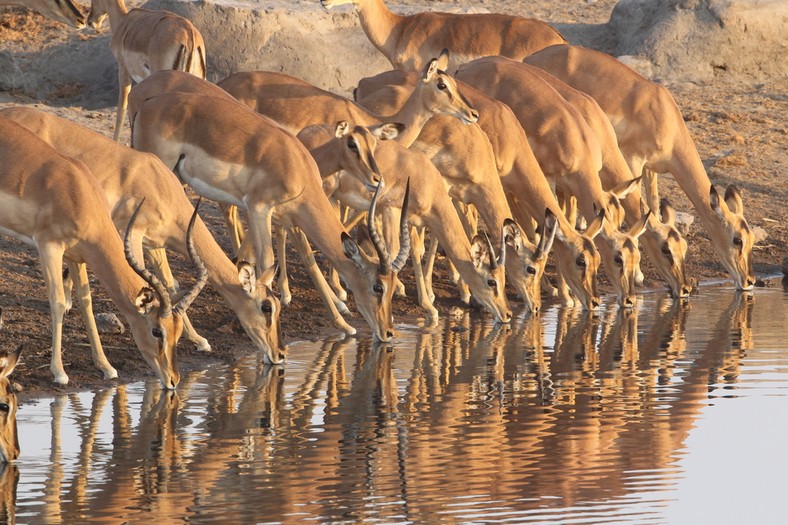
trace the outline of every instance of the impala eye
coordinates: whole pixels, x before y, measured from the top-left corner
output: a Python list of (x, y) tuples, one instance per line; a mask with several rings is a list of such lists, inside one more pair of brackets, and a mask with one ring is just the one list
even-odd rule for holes
[(734, 237), (733, 240), (733, 244), (739, 247), (743, 246), (743, 242), (741, 238), (739, 237)]
[(671, 254), (669, 245), (666, 243), (662, 245), (661, 250), (662, 253), (668, 256), (672, 255)]
[(271, 314), (273, 310), (272, 306), (269, 302), (266, 302), (262, 303), (261, 308), (262, 313), (269, 314)]
[(353, 141), (352, 139), (348, 141), (348, 148), (353, 151), (353, 152), (358, 153), (358, 146), (354, 139)]
[(7, 413), (10, 411), (10, 407), (9, 404), (5, 403), (0, 403), (0, 412), (4, 412)]
[(157, 327), (156, 327), (151, 330), (151, 334), (156, 338), (158, 339), (162, 339), (163, 337), (163, 333), (161, 329)]
[(447, 85), (443, 82), (442, 81), (437, 84), (437, 88), (440, 90), (445, 90), (447, 89)]
[(374, 293), (381, 295), (383, 294), (384, 290), (382, 285), (375, 283), (372, 288)]
[(494, 288), (497, 286), (497, 283), (495, 279), (488, 279), (487, 283), (489, 287)]
[(578, 257), (576, 260), (576, 264), (578, 267), (585, 268), (586, 266), (586, 262), (584, 258), (582, 257)]
[(532, 275), (536, 275), (537, 273), (537, 269), (532, 266), (528, 266), (526, 269), (527, 273)]
[(614, 257), (614, 261), (617, 265), (622, 266), (623, 264), (623, 259), (621, 255), (620, 254), (616, 254)]

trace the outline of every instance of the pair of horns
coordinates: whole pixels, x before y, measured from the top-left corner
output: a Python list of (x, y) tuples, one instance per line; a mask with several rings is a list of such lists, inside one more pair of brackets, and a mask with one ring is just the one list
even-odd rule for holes
[(208, 272), (195, 250), (193, 242), (193, 230), (201, 200), (198, 200), (188, 226), (186, 237), (187, 249), (189, 256), (198, 273), (197, 280), (190, 290), (182, 296), (173, 308), (170, 295), (161, 281), (134, 258), (130, 237), (130, 233), (140, 209), (145, 200), (144, 197), (137, 206), (131, 217), (127, 226), (124, 238), (124, 250), (127, 261), (130, 266), (158, 295), (160, 303), (159, 317), (169, 317), (173, 310), (177, 313), (184, 313), (199, 294), (207, 282)]
[(391, 261), (385, 244), (380, 237), (375, 221), (375, 212), (382, 184), (378, 184), (373, 197), (368, 213), (367, 221), (368, 231), (379, 260), (380, 273), (384, 275), (388, 274), (392, 269), (396, 274), (401, 270), (407, 260), (410, 249), (410, 237), (407, 220), (408, 216), (409, 186), (409, 178), (408, 178), (404, 195), (400, 223), (400, 251), (395, 259)]

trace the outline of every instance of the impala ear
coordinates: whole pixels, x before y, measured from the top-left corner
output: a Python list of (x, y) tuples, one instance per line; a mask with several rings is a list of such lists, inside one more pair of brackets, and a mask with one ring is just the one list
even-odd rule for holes
[(740, 191), (736, 185), (730, 184), (726, 190), (725, 194), (724, 199), (730, 210), (732, 213), (739, 215), (743, 214), (743, 202), (741, 196)]
[(629, 236), (636, 239), (640, 237), (647, 229), (647, 225), (652, 215), (651, 211), (642, 216), (640, 220), (631, 227), (628, 232)]
[(445, 47), (441, 52), (437, 59), (437, 65), (439, 70), (446, 71), (448, 67), (449, 63), (449, 50)]
[(720, 199), (719, 195), (714, 185), (711, 185), (710, 190), (710, 206), (713, 211), (717, 217), (724, 220), (726, 216), (726, 212), (729, 212), (728, 207), (726, 203)]
[(239, 281), (243, 289), (248, 295), (252, 295), (256, 287), (257, 280), (254, 267), (246, 261), (243, 261), (237, 264)]
[(517, 252), (521, 250), (523, 243), (521, 229), (513, 219), (507, 218), (503, 224), (503, 235), (505, 242)]
[(660, 201), (660, 210), (659, 208), (661, 222), (671, 227), (675, 227), (676, 213), (670, 202), (667, 198), (662, 198)]
[(348, 134), (350, 129), (349, 122), (342, 120), (337, 123), (335, 130), (335, 138), (341, 138)]
[(480, 235), (475, 235), (472, 240), (471, 245), (471, 257), (475, 268), (478, 269), (488, 260), (489, 255), (488, 242)]
[(620, 199), (624, 198), (637, 188), (643, 176), (637, 177), (625, 182), (620, 184), (613, 188), (610, 192)]
[(604, 208), (599, 210), (598, 214), (588, 227), (585, 232), (588, 237), (592, 239), (598, 235), (601, 232), (605, 222), (606, 222), (606, 214)]
[(22, 349), (22, 345), (20, 344), (15, 351), (6, 351), (0, 352), (0, 378), (6, 378), (12, 373), (18, 362)]
[(387, 123), (369, 127), (369, 131), (379, 140), (393, 140), (407, 127), (401, 123)]
[(152, 288), (147, 287), (143, 287), (140, 291), (135, 299), (135, 306), (141, 315), (145, 315), (158, 308), (159, 304), (158, 296), (157, 295)]
[(433, 58), (425, 65), (422, 76), (422, 82), (427, 83), (431, 81), (434, 78), (438, 71), (438, 59)]
[(364, 259), (359, 246), (346, 232), (342, 232), (341, 237), (343, 252), (347, 258), (351, 260), (356, 266), (358, 268), (362, 270), (364, 269)]

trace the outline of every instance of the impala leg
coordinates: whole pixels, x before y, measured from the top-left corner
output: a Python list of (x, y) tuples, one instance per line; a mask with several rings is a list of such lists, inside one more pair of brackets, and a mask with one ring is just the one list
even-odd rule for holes
[(565, 268), (563, 266), (565, 264), (560, 258), (556, 261), (557, 265), (557, 285), (558, 296), (561, 302), (562, 306), (571, 307), (575, 305), (575, 301), (572, 297), (570, 289), (564, 277)]
[(237, 206), (224, 204), (219, 203), (219, 206), (221, 210), (228, 228), (232, 246), (237, 256), (238, 252), (245, 237), (242, 223), (239, 215)]
[(92, 358), (94, 363), (103, 373), (105, 379), (114, 379), (118, 377), (117, 371), (111, 366), (103, 350), (94, 316), (91, 293), (88, 278), (86, 266), (84, 263), (75, 263), (68, 261), (70, 273), (73, 277), (76, 293), (77, 300), (87, 332), (91, 348)]
[(424, 269), (422, 265), (422, 258), (425, 251), (424, 244), (423, 227), (420, 232), (416, 227), (411, 227), (411, 257), (415, 277), (417, 292), (417, 296), (420, 306), (426, 310), (428, 318), (431, 324), (437, 323), (439, 316), (438, 312), (429, 296), (424, 276)]
[(50, 365), (50, 370), (54, 376), (55, 382), (64, 385), (68, 383), (68, 377), (64, 369), (62, 361), (62, 331), (63, 319), (66, 309), (62, 277), (63, 253), (62, 247), (49, 244), (43, 244), (38, 246), (43, 275), (47, 288), (48, 297), (50, 305), (51, 325), (52, 335), (51, 333), (52, 355)]
[(128, 96), (131, 89), (132, 81), (131, 77), (125, 67), (119, 64), (118, 71), (118, 78), (119, 90), (117, 110), (115, 128), (113, 138), (114, 141), (119, 141), (119, 137), (122, 130), (123, 122), (126, 113), (128, 101)]
[[(275, 262), (273, 252), (272, 225), (272, 219), (273, 207), (265, 205), (261, 205), (257, 207), (248, 209), (249, 227), (249, 235), (252, 239), (252, 243), (255, 255), (255, 261), (257, 276), (262, 275), (264, 271), (274, 266)], [(243, 240), (241, 248), (248, 244), (246, 239)], [(239, 249), (239, 258), (241, 253), (241, 249)]]
[[(434, 236), (430, 239), (430, 244), (426, 255), (424, 275), (425, 283), (430, 301), (434, 303), (435, 297), (433, 286), (433, 277), (434, 265), (437, 254), (439, 242)], [(425, 235), (423, 231), (421, 235)]]
[[(154, 272), (159, 278), (171, 294), (174, 295), (178, 292), (179, 285), (172, 274), (164, 248), (154, 248), (150, 249), (145, 249), (145, 257), (149, 262)], [(182, 312), (181, 315), (184, 326), (184, 331), (188, 340), (195, 343), (197, 350), (203, 352), (211, 352), (211, 346), (207, 339), (200, 335), (193, 326), (186, 312)]]
[(643, 169), (643, 178), (640, 180), (644, 190), (645, 199), (650, 209), (657, 213), (659, 212), (659, 203), (658, 174), (647, 167)]
[(329, 312), (335, 325), (341, 330), (350, 335), (356, 334), (356, 329), (349, 325), (343, 318), (338, 308), (337, 303), (341, 304), (345, 313), (349, 312), (346, 306), (340, 301), (336, 297), (326, 281), (315, 260), (312, 250), (304, 233), (298, 229), (293, 229), (291, 232), (293, 236), (293, 241), (296, 248), (306, 269), (312, 280), (325, 306)]
[[(390, 253), (396, 254), (399, 250), (399, 232), (400, 210), (389, 207), (383, 210), (380, 214), (384, 241)], [(405, 287), (397, 275), (394, 280), (393, 285), (395, 290), (394, 295), (400, 297), (406, 297), (406, 292)]]
[(287, 237), (287, 230), (283, 227), (277, 226), (275, 227), (277, 242), (277, 259), (279, 266), (278, 287), (280, 294), (280, 301), (282, 306), (285, 307), (289, 305), (292, 299), (292, 295), (289, 285), (289, 281), (287, 267), (286, 249)]
[[(343, 286), (339, 275), (335, 268), (331, 266), (328, 271), (328, 282), (334, 292), (341, 301), (346, 301), (348, 296), (346, 291)], [(351, 209), (335, 200), (331, 199), (330, 201), (343, 225), (345, 225)], [(351, 227), (346, 226), (346, 230), (350, 232)]]

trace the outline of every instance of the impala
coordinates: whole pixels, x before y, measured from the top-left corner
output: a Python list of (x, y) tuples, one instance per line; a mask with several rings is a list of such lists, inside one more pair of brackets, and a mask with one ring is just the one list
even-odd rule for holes
[[(527, 59), (528, 63), (545, 70), (571, 86), (591, 96), (606, 114), (613, 126), (621, 149), (633, 174), (643, 174), (656, 182), (655, 173), (671, 173), (696, 209), (710, 236), (712, 244), (739, 289), (748, 290), (753, 288), (755, 281), (752, 271), (752, 253), (754, 235), (744, 216), (744, 208), (739, 190), (733, 184), (727, 188), (722, 199), (708, 177), (679, 109), (667, 89), (646, 79), (610, 55), (577, 46), (555, 46)], [(652, 189), (649, 193), (649, 205), (655, 209), (659, 204), (656, 190)]]
[[(585, 308), (594, 309), (600, 305), (596, 289), (596, 283), (599, 255), (591, 237), (576, 231), (563, 215), (561, 209), (535, 157), (521, 125), (509, 107), (461, 81), (457, 81), (458, 87), (479, 110), (479, 125), (486, 135), (495, 156), (496, 168), (512, 213), (518, 224), (528, 227), (533, 219), (545, 218), (540, 227), (549, 237), (552, 226), (545, 223), (553, 218), (557, 224), (555, 251), (559, 273)], [(540, 283), (547, 260), (546, 253), (539, 253), (539, 259), (533, 259), (524, 240), (514, 245), (519, 263), (509, 263), (508, 268), (514, 278), (510, 281), (518, 290), (530, 312), (537, 312), (541, 306)], [(417, 78), (416, 72), (395, 70), (362, 80), (356, 90), (356, 95), (365, 102), (374, 98), (388, 100), (395, 107), (408, 97)], [(456, 155), (462, 155), (463, 143), (460, 137), (466, 129), (453, 127), (451, 131), (452, 139), (446, 145), (456, 145)], [(430, 248), (431, 257), (436, 251), (435, 243)], [(430, 273), (428, 262), (427, 279)]]
[[(381, 194), (383, 220), (392, 223), (401, 215), (395, 203), (400, 201), (403, 190), (407, 185), (404, 179), (408, 178), (411, 192), (408, 220), (411, 226), (418, 229), (426, 228), (438, 239), (476, 300), (492, 314), (497, 322), (510, 322), (511, 315), (504, 289), (505, 281), (506, 247), (503, 243), (497, 256), (488, 238), (476, 235), (471, 243), (449, 196), (446, 191), (442, 177), (429, 158), (421, 153), (403, 147), (394, 140), (378, 143), (375, 158), (386, 178), (385, 188)], [(412, 258), (419, 303), (427, 312), (432, 321), (437, 320), (438, 313), (432, 302), (424, 278), (425, 273), (421, 265), (421, 258), (424, 253), (423, 235), (412, 234), (411, 239)], [(369, 200), (369, 193), (362, 183), (353, 177), (341, 176), (330, 195), (353, 209), (365, 209)], [(301, 139), (312, 147), (322, 141), (318, 133)], [(514, 229), (517, 225), (511, 224), (508, 229)], [(395, 230), (389, 226), (387, 233)], [(469, 298), (463, 296), (463, 301), (467, 302)]]
[(16, 392), (8, 377), (17, 365), (22, 348), (21, 344), (14, 351), (4, 350), (0, 351), (0, 464), (14, 461), (18, 458), (20, 451), (18, 439), (16, 417), (18, 406)]
[(201, 35), (191, 22), (169, 11), (138, 9), (127, 10), (124, 0), (93, 0), (88, 21), (94, 27), (100, 26), (104, 18), (108, 16), (111, 30), (110, 48), (118, 64), (119, 96), (114, 135), (114, 140), (118, 141), (127, 107), (128, 96), (133, 82), (138, 83), (153, 73), (160, 70), (181, 70), (205, 78), (207, 73), (206, 66), (205, 46)]
[[(561, 96), (578, 109), (593, 132), (601, 148), (602, 160), (602, 168), (599, 173), (603, 186), (608, 189), (612, 189), (632, 179), (633, 175), (618, 145), (614, 129), (599, 105), (588, 95), (571, 87), (545, 71), (538, 68), (530, 69), (553, 87)], [(648, 234), (643, 237), (646, 249), (655, 268), (667, 283), (674, 297), (687, 297), (692, 288), (685, 270), (685, 263), (687, 244), (674, 224), (658, 220), (654, 213), (648, 220)], [(626, 221), (631, 225), (635, 224), (643, 218), (640, 188), (636, 186), (621, 202), (626, 216)], [(652, 200), (650, 206), (655, 212), (663, 207)], [(614, 223), (619, 224), (623, 221), (624, 217), (617, 217)]]
[(600, 252), (609, 279), (617, 294), (619, 304), (624, 307), (634, 307), (634, 275), (639, 266), (638, 237), (644, 232), (649, 213), (636, 223), (625, 233), (620, 232), (612, 221), (617, 214), (610, 208), (621, 206), (618, 202), (636, 187), (638, 180), (634, 179), (607, 192), (603, 190), (599, 175), (602, 164), (601, 147), (582, 115), (526, 64), (503, 57), (485, 57), (461, 66), (457, 73), (457, 77), (510, 106), (523, 127), (544, 174), (562, 194), (577, 197), (579, 209), (588, 222), (593, 220), (600, 211), (608, 216), (599, 244)]
[[(15, 121), (34, 133), (62, 154), (84, 162), (103, 189), (109, 203), (114, 224), (119, 230), (127, 225), (135, 203), (145, 199), (146, 205), (141, 209), (131, 235), (135, 246), (141, 243), (153, 256), (158, 275), (171, 292), (175, 294), (175, 286), (163, 249), (167, 247), (186, 255), (185, 234), (193, 208), (180, 183), (170, 170), (154, 155), (133, 150), (73, 122), (32, 108), (17, 107), (0, 111), (1, 116)], [(206, 268), (211, 286), (222, 295), (237, 315), (244, 329), (267, 362), (279, 364), (284, 356), (284, 347), (279, 323), (280, 307), (278, 299), (263, 282), (267, 278), (256, 279), (254, 268), (243, 261), (237, 268), (224, 253), (202, 221), (197, 218), (192, 235), (195, 249)], [(187, 316), (182, 315), (187, 336), (201, 350), (210, 352), (210, 344), (192, 328)]]
[(490, 13), (459, 14), (438, 12), (422, 12), (407, 16), (402, 16), (391, 12), (381, 0), (321, 0), (321, 4), (327, 8), (348, 4), (355, 5), (363, 29), (372, 44), (383, 53), (395, 68), (406, 69), (419, 69), (442, 49), (452, 50), (452, 70), (462, 63), (487, 55), (501, 55), (520, 60), (529, 55), (548, 46), (567, 43), (565, 39), (556, 29), (541, 21), (524, 17)]
[(198, 294), (204, 281), (204, 272), (196, 255), (192, 260), (200, 271), (200, 279), (174, 306), (164, 285), (138, 263), (140, 253), (134, 253), (129, 245), (122, 242), (111, 220), (108, 203), (103, 191), (85, 165), (62, 155), (31, 132), (11, 120), (0, 118), (0, 157), (4, 159), (0, 171), (0, 188), (4, 205), (0, 209), (0, 227), (3, 233), (37, 247), (50, 303), (52, 334), (52, 355), (50, 368), (57, 383), (68, 384), (68, 378), (62, 363), (62, 326), (66, 305), (61, 268), (66, 258), (77, 286), (77, 295), (90, 340), (93, 359), (106, 378), (117, 378), (117, 373), (107, 360), (96, 334), (95, 321), (88, 313), (91, 308), (86, 266), (89, 265), (130, 325), (133, 337), (144, 358), (154, 370), (165, 388), (175, 388), (179, 381), (175, 347), (183, 329), (181, 315)]
[(0, 0), (0, 6), (21, 6), (35, 11), (49, 18), (75, 27), (81, 30), (85, 25), (85, 18), (77, 6), (70, 0)]
[(191, 93), (167, 93), (147, 99), (132, 91), (132, 145), (137, 149), (154, 153), (167, 165), (174, 166), (177, 175), (198, 193), (227, 205), (235, 205), (245, 210), (249, 223), (249, 234), (255, 253), (258, 273), (273, 267), (271, 228), (274, 213), (278, 223), (286, 228), (300, 232), (296, 237), (297, 248), (336, 325), (349, 334), (355, 332), (325, 299), (331, 292), (313, 258), (306, 239), (314, 243), (338, 270), (355, 295), (356, 304), (378, 340), (388, 341), (394, 338), (391, 311), (391, 283), (397, 273), (381, 271), (385, 261), (375, 262), (361, 252), (342, 226), (323, 192), (318, 169), (307, 149), (290, 133), (272, 121), (225, 97), (215, 97)]
[(321, 89), (302, 80), (280, 73), (263, 71), (236, 73), (217, 83), (220, 87), (255, 111), (269, 117), (295, 134), (307, 126), (334, 123), (345, 119), (357, 125), (368, 126), (391, 122), (400, 122), (406, 127), (396, 140), (407, 147), (416, 139), (427, 121), (434, 115), (439, 114), (455, 117), (468, 124), (478, 121), (478, 114), (457, 89), (455, 81), (443, 69), (448, 61), (448, 53), (443, 53), (429, 61), (422, 70), (421, 79), (412, 95), (395, 114), (384, 116), (375, 114), (357, 105), (351, 100)]

